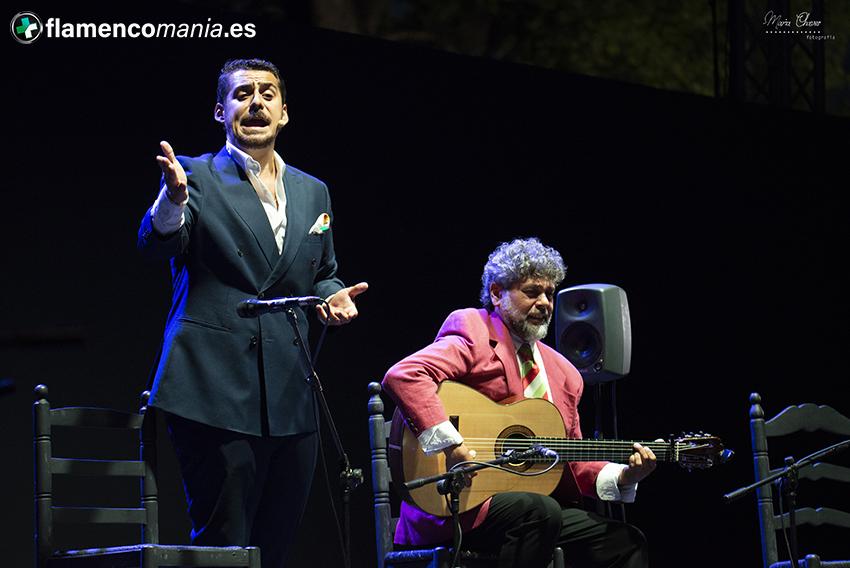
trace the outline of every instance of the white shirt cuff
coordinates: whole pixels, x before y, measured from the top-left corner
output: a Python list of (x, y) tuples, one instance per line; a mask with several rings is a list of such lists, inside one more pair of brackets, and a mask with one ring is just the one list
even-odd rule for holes
[(187, 201), (178, 205), (173, 203), (167, 196), (164, 184), (159, 194), (151, 209), (152, 224), (157, 233), (163, 236), (171, 235), (181, 228), (184, 222), (184, 211)]
[(629, 484), (619, 487), (617, 481), (622, 470), (626, 469), (629, 466), (622, 464), (608, 463), (599, 471), (596, 481), (596, 488), (599, 498), (604, 501), (617, 501), (625, 503), (631, 503), (635, 501), (637, 484)]
[(428, 428), (419, 434), (418, 439), (420, 446), (426, 455), (432, 455), (448, 447), (458, 445), (464, 442), (463, 438), (452, 424), (448, 420)]

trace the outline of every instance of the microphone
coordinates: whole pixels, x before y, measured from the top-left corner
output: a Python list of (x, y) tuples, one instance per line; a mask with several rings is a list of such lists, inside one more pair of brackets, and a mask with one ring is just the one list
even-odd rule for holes
[(305, 296), (303, 297), (282, 297), (269, 300), (249, 299), (240, 302), (237, 306), (237, 313), (240, 317), (247, 318), (257, 317), (263, 314), (284, 311), (290, 308), (297, 307), (305, 307), (314, 306), (322, 303), (326, 300), (316, 296)]
[(543, 457), (556, 460), (560, 458), (557, 452), (541, 445), (534, 445), (522, 451), (514, 450), (510, 450), (502, 456), (510, 459), (511, 460), (522, 461), (536, 457)]
[(559, 459), (559, 454), (555, 451), (550, 449), (539, 445), (534, 447), (540, 456), (553, 459)]

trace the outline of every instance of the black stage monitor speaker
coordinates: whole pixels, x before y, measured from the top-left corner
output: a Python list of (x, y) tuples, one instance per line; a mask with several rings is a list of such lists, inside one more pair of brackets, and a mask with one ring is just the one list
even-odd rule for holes
[(625, 291), (618, 286), (607, 284), (586, 284), (561, 290), (557, 295), (556, 308), (556, 349), (578, 368), (586, 383), (593, 384), (611, 381), (621, 378), (629, 373), (631, 356), (631, 330), (629, 310)]

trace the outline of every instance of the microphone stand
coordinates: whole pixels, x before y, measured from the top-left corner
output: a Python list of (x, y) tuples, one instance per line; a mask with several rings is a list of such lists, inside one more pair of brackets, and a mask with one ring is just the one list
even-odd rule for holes
[(728, 504), (748, 494), (754, 490), (780, 478), (781, 491), (787, 506), (789, 519), (789, 542), (791, 566), (798, 566), (798, 556), (796, 526), (796, 492), (800, 470), (827, 456), (847, 449), (850, 445), (850, 440), (846, 440), (817, 451), (796, 462), (793, 457), (785, 457), (784, 468), (752, 484), (723, 495), (723, 502)]
[[(449, 495), (449, 506), (453, 523), (453, 537), (454, 559), (458, 558), (460, 552), (459, 547), (461, 543), (461, 535), (459, 513), (459, 499), (460, 493), (466, 486), (466, 475), (478, 470), (493, 466), (497, 466), (512, 462), (519, 462), (541, 456), (540, 449), (536, 446), (522, 452), (513, 451), (491, 461), (477, 462), (454, 468), (444, 473), (416, 479), (403, 484), (407, 490), (416, 489), (428, 484), (436, 483), (438, 493), (442, 495)], [(455, 561), (453, 560), (451, 568), (455, 568)]]
[(339, 433), (336, 427), (320, 381), (315, 369), (305, 342), (297, 325), (297, 315), (293, 307), (287, 307), (285, 311), (295, 333), (303, 361), (308, 372), (304, 379), (310, 386), (325, 418), (339, 457), (340, 471), (340, 485), (343, 508), (344, 529), (343, 530), (344, 564), (346, 568), (350, 567), (351, 558), (350, 553), (351, 538), (350, 521), (350, 496), (353, 490), (360, 486), (364, 480), (362, 468), (352, 468), (349, 459), (341, 441)]

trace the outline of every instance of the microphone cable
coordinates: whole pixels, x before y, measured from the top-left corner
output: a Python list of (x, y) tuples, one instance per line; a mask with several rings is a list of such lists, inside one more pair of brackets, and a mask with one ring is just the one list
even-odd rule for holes
[[(319, 459), (321, 468), (326, 485), (326, 493), (331, 509), (337, 534), (338, 542), (343, 560), (343, 564), (344, 568), (351, 568), (351, 560), (348, 556), (345, 544), (345, 539), (330, 482), (329, 470), (324, 451), (324, 443), (321, 431), (321, 410), (316, 407), (316, 425)], [(314, 351), (311, 358), (311, 365), (314, 369), (329, 326), (329, 316), (325, 320)], [(328, 316), (330, 315), (330, 307), (327, 301), (324, 299), (320, 305), (325, 306)], [(315, 400), (316, 395), (314, 391), (314, 404), (318, 405)]]
[[(314, 368), (320, 351), (324, 341), (329, 325), (329, 318), (330, 317), (326, 318), (316, 346), (315, 350), (311, 359), (311, 364)], [(330, 308), (329, 304), (326, 300), (322, 300), (321, 304), (318, 305), (323, 305), (326, 309), (328, 316), (330, 316)]]
[(539, 471), (530, 473), (517, 471), (500, 465), (491, 464), (483, 461), (471, 460), (459, 462), (451, 467), (450, 471), (460, 466), (470, 464), (475, 464), (499, 470), (516, 475), (530, 477), (542, 475), (550, 471), (561, 461), (560, 456), (556, 456), (551, 464), (547, 467)]

